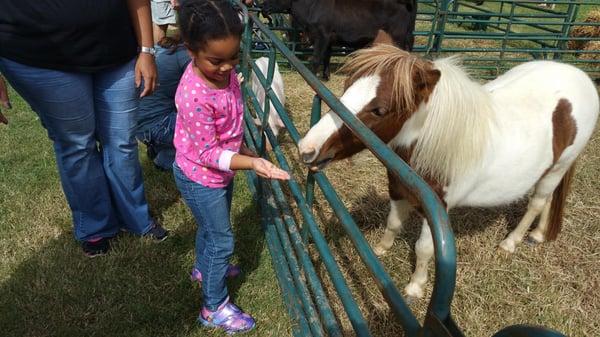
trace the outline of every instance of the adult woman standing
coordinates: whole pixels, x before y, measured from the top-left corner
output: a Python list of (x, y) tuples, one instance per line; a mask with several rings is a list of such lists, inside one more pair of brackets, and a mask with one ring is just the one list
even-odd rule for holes
[[(0, 72), (39, 116), (52, 141), (63, 190), (72, 212), (75, 238), (80, 241), (86, 256), (104, 255), (109, 249), (109, 240), (121, 229), (162, 241), (169, 234), (150, 217), (145, 196), (135, 137), (135, 115), (139, 98), (151, 93), (154, 89), (156, 74), (149, 4), (148, 0), (66, 0), (42, 1), (0, 0)], [(0, 100), (7, 100), (6, 88), (0, 82)]]

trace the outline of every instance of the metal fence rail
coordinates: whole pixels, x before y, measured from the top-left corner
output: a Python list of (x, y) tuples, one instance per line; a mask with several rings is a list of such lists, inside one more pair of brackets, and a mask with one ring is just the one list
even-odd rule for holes
[[(245, 107), (245, 140), (247, 145), (265, 158), (274, 157), (279, 166), (291, 172), (289, 162), (267, 122), (268, 112), (272, 104), (286, 126), (292, 141), (297, 145), (300, 135), (293, 122), (271, 87), (276, 59), (283, 58), (299, 73), (315, 92), (311, 114), (311, 126), (320, 119), (321, 100), (330, 107), (381, 162), (402, 181), (421, 203), (433, 235), (435, 255), (435, 274), (433, 291), (423, 325), (417, 320), (389, 275), (374, 253), (324, 173), (309, 173), (305, 180), (294, 175), (285, 184), (275, 181), (267, 181), (248, 171), (247, 176), (250, 187), (261, 209), (263, 226), (286, 305), (293, 323), (293, 336), (340, 336), (344, 334), (338, 322), (338, 313), (334, 313), (307, 251), (308, 244), (315, 247), (324, 266), (353, 329), (356, 336), (371, 336), (368, 325), (355, 300), (312, 211), (315, 184), (320, 188), (325, 199), (338, 218), (364, 264), (368, 269), (407, 336), (437, 336), (459, 337), (464, 336), (451, 317), (450, 306), (454, 292), (456, 273), (456, 253), (453, 234), (449, 225), (448, 214), (437, 196), (421, 178), (346, 108), (302, 63), (278, 36), (237, 0), (232, 0), (243, 9), (245, 25), (241, 70), (246, 80), (255, 74), (266, 92), (266, 99), (262, 107), (247, 80), (241, 86), (247, 103)], [(266, 74), (262, 73), (252, 60), (253, 33), (260, 33), (261, 39), (271, 47), (263, 52), (269, 57), (269, 66)], [(559, 333), (544, 329), (516, 325), (500, 332), (497, 336), (520, 336), (561, 337)], [(302, 217), (302, 227), (295, 222), (291, 209), (293, 204)], [(260, 128), (255, 125), (250, 107), (262, 122)], [(266, 152), (266, 140), (271, 144), (273, 152)]]

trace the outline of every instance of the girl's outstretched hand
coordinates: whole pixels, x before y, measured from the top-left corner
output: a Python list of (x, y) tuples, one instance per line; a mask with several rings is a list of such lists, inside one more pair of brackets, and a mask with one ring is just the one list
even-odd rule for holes
[(267, 160), (262, 158), (254, 158), (252, 162), (252, 169), (256, 172), (258, 176), (271, 179), (287, 180), (291, 179), (289, 173), (279, 168)]

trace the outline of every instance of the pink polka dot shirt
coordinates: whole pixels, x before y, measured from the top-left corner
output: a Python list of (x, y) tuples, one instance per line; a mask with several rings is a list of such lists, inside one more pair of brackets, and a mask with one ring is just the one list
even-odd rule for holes
[(212, 188), (219, 188), (227, 186), (233, 178), (235, 173), (230, 170), (230, 162), (234, 154), (239, 152), (243, 135), (243, 106), (240, 86), (234, 71), (231, 72), (229, 86), (223, 89), (211, 89), (202, 78), (195, 73), (191, 62), (182, 76), (176, 93), (175, 100), (178, 113), (176, 121), (174, 143), (176, 150), (176, 163), (190, 180)]

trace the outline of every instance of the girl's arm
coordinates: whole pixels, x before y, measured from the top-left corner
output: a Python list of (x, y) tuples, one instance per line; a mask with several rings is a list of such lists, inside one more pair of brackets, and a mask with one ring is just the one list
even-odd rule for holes
[[(139, 47), (145, 47), (152, 48), (154, 44), (153, 40), (151, 16), (149, 0), (127, 0), (128, 7)], [(144, 88), (140, 96), (143, 97), (151, 94), (154, 90), (157, 77), (157, 73), (154, 56), (145, 52), (141, 52), (137, 59), (135, 67), (135, 81), (136, 87), (140, 87), (142, 78), (144, 82)]]
[(193, 118), (189, 119), (187, 111), (177, 113), (183, 113), (182, 118), (183, 127), (192, 129), (196, 128), (202, 132), (196, 135), (196, 141), (199, 136), (201, 141), (198, 142), (199, 152), (198, 163), (204, 166), (222, 170), (229, 170), (252, 169), (261, 177), (265, 178), (286, 180), (291, 178), (287, 172), (280, 169), (265, 159), (259, 158), (242, 144), (240, 149), (242, 154), (223, 148), (218, 145), (216, 129), (215, 125), (216, 121), (213, 107), (207, 103), (200, 106), (200, 111), (192, 112)]

